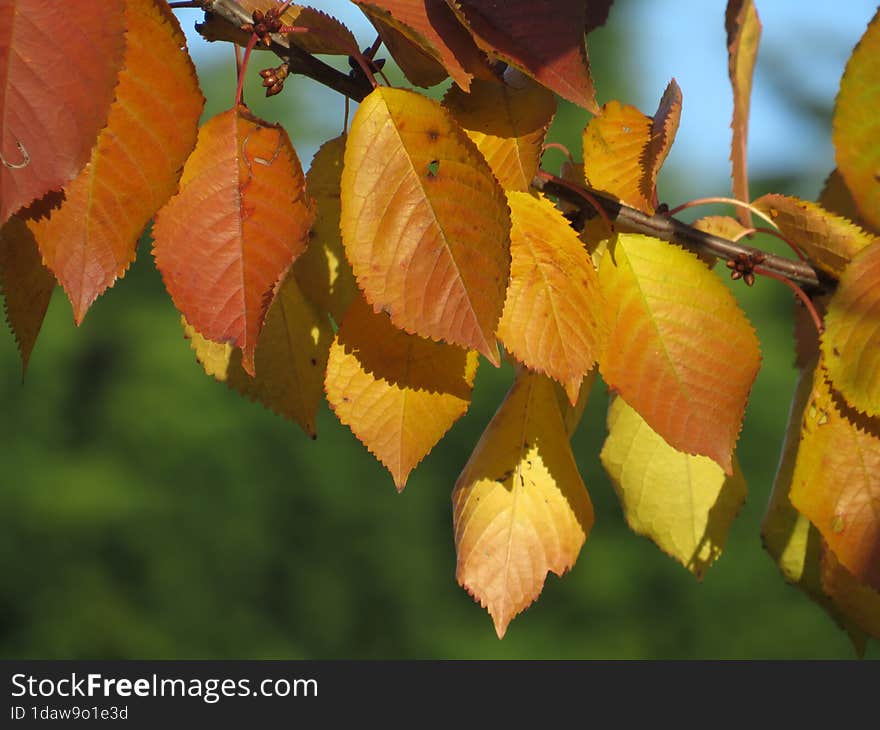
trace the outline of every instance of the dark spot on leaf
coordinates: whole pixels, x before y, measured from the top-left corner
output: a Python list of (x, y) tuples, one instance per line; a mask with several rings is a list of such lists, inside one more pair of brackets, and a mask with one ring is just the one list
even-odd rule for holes
[(427, 131), (427, 135), (429, 139), (433, 142), (433, 141), (437, 141), (439, 138), (439, 134), (436, 130), (432, 129), (431, 129)]
[(312, 366), (316, 366), (317, 365), (317, 361), (315, 358), (311, 358), (310, 361), (310, 362)]
[(440, 164), (438, 160), (433, 160), (428, 164), (427, 171), (427, 178), (434, 178), (438, 175), (439, 171), (439, 164)]

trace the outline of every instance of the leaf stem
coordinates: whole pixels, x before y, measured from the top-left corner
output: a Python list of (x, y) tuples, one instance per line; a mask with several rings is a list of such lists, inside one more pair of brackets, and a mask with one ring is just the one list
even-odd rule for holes
[(820, 316), (809, 296), (798, 286), (787, 278), (771, 270), (766, 269), (762, 266), (755, 266), (753, 270), (756, 274), (765, 276), (771, 278), (784, 284), (792, 290), (804, 305), (810, 314), (817, 331), (820, 336), (824, 331), (824, 325)]
[(765, 214), (757, 208), (749, 203), (733, 198), (713, 196), (693, 200), (682, 204), (670, 210), (668, 214), (673, 215), (688, 208), (706, 204), (717, 203), (723, 203), (728, 204), (750, 211), (776, 229), (775, 223)]

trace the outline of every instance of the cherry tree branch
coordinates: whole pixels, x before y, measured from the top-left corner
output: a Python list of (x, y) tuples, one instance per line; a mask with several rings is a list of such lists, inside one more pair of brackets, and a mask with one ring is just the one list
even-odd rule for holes
[[(338, 70), (318, 59), (295, 44), (289, 42), (287, 38), (280, 34), (274, 34), (269, 49), (289, 65), (289, 72), (306, 76), (358, 102), (367, 96), (373, 88), (369, 80), (361, 75), (353, 77)], [(235, 0), (202, 0), (200, 4), (206, 13), (210, 13), (229, 24), (229, 36), (234, 36), (240, 29), (242, 25), (253, 22), (252, 16)], [(217, 39), (205, 34), (197, 24), (196, 28), (208, 41)]]
[[(740, 255), (752, 256), (756, 254), (763, 254), (761, 268), (772, 272), (798, 285), (811, 295), (815, 295), (832, 290), (836, 283), (804, 261), (796, 261), (764, 252), (760, 249), (704, 232), (674, 218), (660, 214), (650, 215), (617, 201), (596, 190), (576, 185), (540, 170), (531, 183), (537, 189), (564, 200), (578, 208), (589, 217), (593, 210), (611, 221), (619, 230), (645, 234), (682, 245), (697, 253), (706, 253), (724, 260), (736, 259)], [(596, 210), (597, 203), (602, 210)]]

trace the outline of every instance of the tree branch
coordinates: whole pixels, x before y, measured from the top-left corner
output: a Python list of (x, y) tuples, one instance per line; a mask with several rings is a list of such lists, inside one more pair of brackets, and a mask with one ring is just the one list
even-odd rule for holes
[(805, 261), (797, 261), (767, 253), (759, 249), (703, 232), (677, 219), (658, 214), (652, 216), (624, 204), (590, 188), (583, 188), (541, 171), (532, 181), (533, 187), (564, 200), (582, 210), (595, 209), (595, 204), (600, 205), (605, 215), (621, 230), (649, 235), (682, 245), (697, 253), (706, 253), (724, 260), (734, 259), (741, 254), (749, 255), (762, 254), (761, 268), (771, 271), (797, 284), (812, 296), (833, 290), (835, 282)]
[[(341, 72), (305, 51), (294, 43), (290, 43), (284, 35), (274, 34), (269, 49), (289, 65), (289, 72), (306, 76), (358, 102), (367, 96), (373, 90), (369, 80), (362, 76), (353, 77)], [(252, 23), (252, 16), (235, 0), (202, 0), (202, 6), (207, 15), (211, 14), (229, 24), (228, 33), (219, 34), (206, 32), (207, 25), (196, 24), (196, 29), (208, 40), (229, 40), (233, 43), (243, 24)]]

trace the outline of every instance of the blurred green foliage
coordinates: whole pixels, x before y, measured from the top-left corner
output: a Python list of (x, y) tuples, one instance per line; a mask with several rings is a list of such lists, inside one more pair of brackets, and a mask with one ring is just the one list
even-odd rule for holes
[[(784, 582), (760, 546), (759, 526), (772, 482), (793, 386), (790, 295), (771, 281), (735, 289), (760, 335), (765, 361), (752, 395), (738, 453), (751, 491), (746, 507), (734, 524), (726, 552), (701, 584), (647, 541), (630, 533), (597, 458), (604, 436), (605, 392), (598, 385), (572, 447), (597, 510), (597, 523), (574, 570), (561, 581), (551, 575), (538, 604), (513, 621), (504, 641), (497, 641), (488, 615), (456, 584), (450, 494), (456, 478), (512, 379), (512, 368), (481, 365), (471, 409), (417, 469), (403, 494), (396, 494), (390, 477), (324, 406), (319, 416), (317, 441), (203, 375), (182, 335), (180, 321), (152, 264), (147, 238), (126, 278), (98, 301), (79, 330), (74, 329), (67, 300), (57, 290), (23, 386), (13, 339), (0, 337), (0, 461), (0, 656), (54, 658), (505, 658), (852, 657), (847, 637), (815, 606)], [(248, 97), (259, 114), (284, 120), (297, 147), (312, 150), (342, 128), (342, 101), (331, 95), (309, 96), (316, 85), (300, 79), (267, 105), (254, 83)], [(628, 96), (618, 59), (625, 58), (625, 43), (612, 28), (592, 35), (591, 51), (603, 99)], [(230, 101), (233, 87), (230, 67), (201, 70), (211, 115)], [(564, 104), (551, 135), (576, 151), (585, 115)]]

